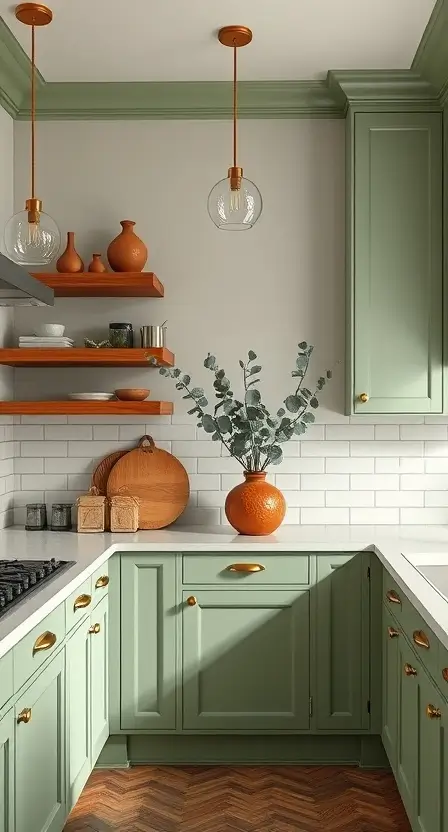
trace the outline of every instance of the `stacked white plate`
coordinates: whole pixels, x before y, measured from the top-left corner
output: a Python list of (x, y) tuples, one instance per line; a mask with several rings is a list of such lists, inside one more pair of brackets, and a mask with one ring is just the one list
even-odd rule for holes
[(85, 401), (108, 401), (114, 398), (114, 393), (96, 392), (90, 393), (69, 393), (68, 398), (72, 400)]
[(60, 336), (19, 336), (19, 348), (64, 348), (70, 348), (74, 346), (74, 340), (67, 337)]

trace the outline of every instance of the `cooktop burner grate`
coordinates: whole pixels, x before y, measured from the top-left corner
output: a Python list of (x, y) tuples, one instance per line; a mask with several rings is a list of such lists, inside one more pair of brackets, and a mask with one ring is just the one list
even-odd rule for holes
[(0, 560), (0, 617), (10, 611), (19, 603), (72, 565), (74, 561), (52, 560), (28, 560), (24, 561), (16, 560)]

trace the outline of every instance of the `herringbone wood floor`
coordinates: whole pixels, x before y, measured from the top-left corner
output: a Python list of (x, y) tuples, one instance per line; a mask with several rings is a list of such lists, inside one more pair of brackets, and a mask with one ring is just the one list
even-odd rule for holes
[(65, 828), (65, 832), (223, 832), (411, 832), (391, 773), (344, 767), (304, 767), (300, 766), (250, 767), (163, 767), (143, 766), (125, 770), (98, 771), (93, 773)]

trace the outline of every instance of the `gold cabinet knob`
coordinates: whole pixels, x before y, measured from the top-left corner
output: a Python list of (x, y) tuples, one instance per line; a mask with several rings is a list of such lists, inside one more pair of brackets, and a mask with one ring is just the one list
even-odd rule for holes
[(187, 604), (190, 606), (195, 606), (197, 603), (197, 598), (194, 596), (189, 596), (187, 599)]
[(386, 597), (389, 602), (397, 604), (401, 604), (401, 599), (397, 592), (393, 590), (390, 590), (386, 592)]
[(448, 682), (448, 667), (444, 667), (442, 671), (442, 676), (445, 682)]
[(262, 564), (256, 563), (238, 563), (230, 564), (226, 569), (231, 572), (250, 573), (255, 573), (260, 572), (265, 570), (265, 568)]
[(38, 637), (33, 646), (32, 656), (40, 652), (51, 649), (55, 644), (57, 640), (57, 636), (50, 631), (46, 631)]
[(366, 392), (362, 392), (364, 393), (359, 394), (359, 401), (362, 403), (367, 403), (369, 400), (369, 396)]
[(441, 713), (441, 709), (437, 708), (431, 704), (428, 704), (426, 708), (426, 714), (428, 718), (433, 719), (440, 719), (442, 714)]
[(19, 714), (17, 718), (17, 722), (18, 724), (22, 723), (26, 724), (30, 722), (32, 714), (32, 712), (31, 708), (24, 708)]
[(92, 599), (90, 594), (81, 594), (75, 599), (73, 607), (74, 611), (85, 608), (90, 605)]
[(413, 640), (416, 645), (425, 649), (430, 649), (430, 644), (429, 640), (424, 631), (420, 630), (413, 631)]
[(395, 638), (399, 636), (399, 631), (396, 629), (390, 626), (388, 628), (388, 635), (390, 639)]
[(417, 670), (410, 664), (405, 662), (404, 667), (404, 671), (407, 676), (417, 676)]
[(97, 634), (99, 633), (101, 628), (99, 623), (97, 623), (95, 624), (90, 626), (88, 631), (90, 635), (91, 634)]
[(95, 589), (104, 588), (109, 585), (109, 576), (105, 575), (104, 576), (100, 576), (97, 580), (95, 584)]

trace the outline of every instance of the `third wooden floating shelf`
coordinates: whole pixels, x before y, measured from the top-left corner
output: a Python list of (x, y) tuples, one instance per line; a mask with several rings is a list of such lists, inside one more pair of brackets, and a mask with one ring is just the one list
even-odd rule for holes
[(53, 289), (56, 297), (147, 297), (160, 298), (164, 296), (164, 286), (154, 273), (119, 273), (107, 272), (100, 274), (86, 272), (73, 274), (55, 273), (33, 273), (34, 277), (49, 287)]
[(150, 369), (156, 366), (174, 366), (175, 355), (165, 347), (155, 348), (135, 348), (131, 349), (111, 348), (78, 348), (22, 348), (0, 349), (0, 365), (19, 367), (95, 366), (100, 367), (146, 367)]
[(58, 400), (56, 401), (8, 401), (0, 402), (0, 414), (17, 415), (131, 415), (171, 415), (173, 411), (173, 402), (149, 400), (141, 402), (123, 401), (90, 401)]

